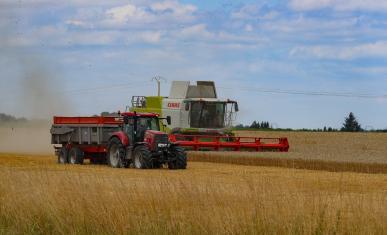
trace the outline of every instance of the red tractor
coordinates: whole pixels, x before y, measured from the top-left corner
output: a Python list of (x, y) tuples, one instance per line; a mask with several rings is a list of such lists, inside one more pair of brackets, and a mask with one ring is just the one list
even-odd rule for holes
[[(184, 149), (176, 143), (170, 141), (168, 135), (160, 130), (160, 121), (159, 114), (149, 113), (126, 112), (118, 115), (106, 117), (102, 116), (88, 117), (54, 117), (53, 124), (51, 129), (52, 141), (58, 157), (58, 163), (82, 164), (85, 159), (90, 159), (90, 163), (106, 163), (114, 168), (129, 167), (129, 166), (140, 169), (159, 168), (166, 164), (169, 169), (185, 169), (187, 164), (187, 158)], [(172, 120), (167, 116), (166, 120), (169, 124)]]

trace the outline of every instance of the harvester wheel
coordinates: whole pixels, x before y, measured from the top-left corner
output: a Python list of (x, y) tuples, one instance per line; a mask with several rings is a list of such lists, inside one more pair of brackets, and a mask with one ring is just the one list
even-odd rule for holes
[(133, 164), (136, 169), (148, 169), (152, 168), (152, 163), (151, 154), (149, 150), (146, 146), (141, 145), (137, 147), (136, 147), (134, 151), (134, 159)]
[(72, 147), (70, 150), (68, 155), (69, 163), (74, 164), (83, 164), (84, 158), (84, 154), (80, 148), (76, 147)]
[(64, 147), (63, 147), (59, 150), (58, 157), (58, 163), (60, 164), (64, 164), (68, 163), (68, 150)]
[(173, 146), (170, 152), (172, 156), (170, 156), (170, 160), (171, 159), (168, 163), (168, 168), (171, 169), (186, 169), (187, 163), (187, 156), (185, 151), (182, 147), (178, 146), (175, 146), (174, 148)]
[(123, 145), (119, 139), (117, 138), (112, 138), (109, 143), (107, 159), (108, 166), (109, 165), (114, 168), (120, 168), (127, 167), (128, 165), (127, 161), (124, 159), (125, 155), (125, 149)]

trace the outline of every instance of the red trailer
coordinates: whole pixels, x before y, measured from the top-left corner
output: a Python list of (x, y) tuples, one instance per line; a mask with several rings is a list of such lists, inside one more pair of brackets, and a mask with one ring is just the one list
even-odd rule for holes
[[(184, 149), (176, 143), (170, 141), (167, 134), (160, 131), (160, 119), (158, 114), (150, 113), (125, 112), (116, 116), (106, 117), (102, 116), (86, 117), (54, 117), (51, 130), (52, 142), (55, 148), (59, 163), (83, 164), (84, 159), (89, 159), (93, 163), (106, 163), (113, 167), (127, 167), (132, 166), (136, 168), (159, 168), (164, 165), (168, 165), (169, 169), (185, 169), (187, 158)], [(169, 116), (166, 122), (170, 122)]]

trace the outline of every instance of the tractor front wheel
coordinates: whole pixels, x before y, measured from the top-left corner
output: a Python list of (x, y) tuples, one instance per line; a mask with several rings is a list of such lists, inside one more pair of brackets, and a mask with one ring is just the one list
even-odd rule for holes
[(185, 151), (182, 147), (178, 146), (172, 147), (170, 154), (173, 155), (169, 157), (170, 159), (168, 163), (168, 168), (171, 169), (186, 169), (187, 163), (187, 156)]
[(148, 169), (152, 168), (152, 163), (151, 154), (149, 150), (146, 146), (141, 145), (137, 147), (136, 147), (134, 151), (134, 158), (133, 164), (136, 169)]

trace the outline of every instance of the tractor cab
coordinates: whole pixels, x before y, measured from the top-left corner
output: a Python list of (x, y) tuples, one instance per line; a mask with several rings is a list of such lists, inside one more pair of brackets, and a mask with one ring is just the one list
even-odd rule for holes
[[(149, 113), (145, 113), (139, 114), (135, 112), (128, 112), (122, 114), (124, 122), (123, 130), (128, 136), (128, 138), (134, 142), (145, 142), (146, 133), (149, 132), (153, 134), (153, 135), (158, 134), (165, 134), (160, 131), (160, 121), (165, 118), (159, 118), (159, 114)], [(167, 123), (170, 123), (170, 117), (166, 117)]]

